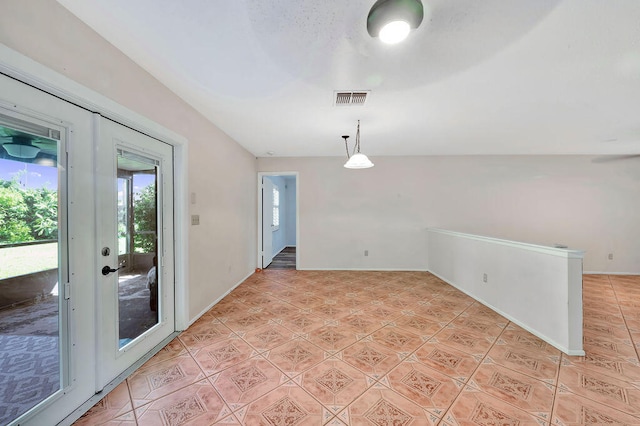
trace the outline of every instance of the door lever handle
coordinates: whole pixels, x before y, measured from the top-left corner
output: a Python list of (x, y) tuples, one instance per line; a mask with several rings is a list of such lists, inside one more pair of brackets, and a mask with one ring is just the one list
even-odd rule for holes
[(108, 275), (110, 273), (115, 272), (122, 268), (124, 266), (120, 266), (119, 268), (114, 269), (108, 266), (104, 266), (101, 271), (104, 276)]

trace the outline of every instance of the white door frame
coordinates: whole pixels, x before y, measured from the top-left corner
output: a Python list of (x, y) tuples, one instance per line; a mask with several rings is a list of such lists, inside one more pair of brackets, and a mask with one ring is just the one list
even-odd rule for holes
[(0, 43), (0, 72), (92, 112), (98, 113), (105, 117), (174, 146), (174, 168), (175, 274), (176, 291), (175, 296), (175, 319), (177, 332), (189, 327), (188, 262), (189, 206), (188, 201), (188, 142), (186, 138), (115, 102), (109, 98), (82, 85), (40, 64)]
[(299, 195), (300, 191), (299, 172), (290, 171), (288, 172), (258, 172), (257, 181), (258, 206), (257, 213), (257, 228), (258, 238), (256, 264), (257, 268), (261, 269), (262, 263), (262, 242), (263, 238), (262, 211), (262, 181), (264, 176), (293, 176), (296, 180), (296, 269), (300, 269), (300, 228), (299, 224), (300, 216), (299, 206), (300, 202)]
[(274, 217), (273, 213), (274, 201), (273, 191), (277, 187), (271, 179), (263, 177), (262, 182), (262, 195), (260, 198), (262, 202), (262, 209), (260, 210), (262, 219), (262, 231), (261, 235), (262, 239), (262, 259), (260, 263), (261, 268), (266, 268), (273, 262), (273, 232), (275, 231), (273, 223)]

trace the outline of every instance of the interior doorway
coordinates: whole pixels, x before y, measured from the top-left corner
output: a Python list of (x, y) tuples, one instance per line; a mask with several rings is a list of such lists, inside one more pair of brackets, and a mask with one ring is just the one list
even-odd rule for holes
[(298, 269), (300, 256), (299, 235), (299, 185), (297, 172), (259, 172), (258, 177), (258, 254), (257, 263), (259, 269)]

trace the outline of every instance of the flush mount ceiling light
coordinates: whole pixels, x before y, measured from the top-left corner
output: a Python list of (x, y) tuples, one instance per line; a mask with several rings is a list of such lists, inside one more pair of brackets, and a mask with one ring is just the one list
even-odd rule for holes
[(375, 165), (368, 159), (368, 157), (360, 152), (360, 121), (358, 120), (357, 130), (356, 137), (356, 141), (354, 146), (353, 153), (349, 156), (349, 151), (347, 139), (350, 137), (347, 135), (342, 136), (345, 142), (345, 146), (348, 160), (344, 165), (345, 168), (352, 169), (361, 169), (370, 168)]
[(378, 0), (372, 7), (368, 15), (367, 22), (367, 29), (369, 34), (373, 37), (379, 37), (381, 41), (387, 44), (395, 44), (404, 40), (408, 35), (411, 29), (417, 29), (422, 22), (424, 15), (424, 9), (421, 0)]

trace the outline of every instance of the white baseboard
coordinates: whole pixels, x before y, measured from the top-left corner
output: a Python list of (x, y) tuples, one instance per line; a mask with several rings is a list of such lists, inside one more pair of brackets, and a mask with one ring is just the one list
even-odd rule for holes
[(466, 294), (470, 297), (484, 305), (517, 325), (553, 346), (564, 353), (571, 356), (584, 356), (585, 354), (584, 350), (571, 350), (559, 344), (553, 340), (522, 323), (518, 320), (507, 314), (483, 300), (476, 297), (470, 294), (463, 289), (458, 287), (453, 283), (433, 272), (428, 271), (433, 275), (455, 288)]
[(388, 268), (297, 268), (297, 270), (306, 271), (364, 271), (387, 272), (429, 272), (428, 269), (410, 269)]
[(252, 271), (238, 282), (234, 285), (227, 291), (225, 293), (215, 300), (198, 314), (192, 319), (188, 323), (187, 328), (195, 322), (207, 312), (214, 306), (218, 303), (232, 291), (245, 281), (245, 280), (255, 273)]

